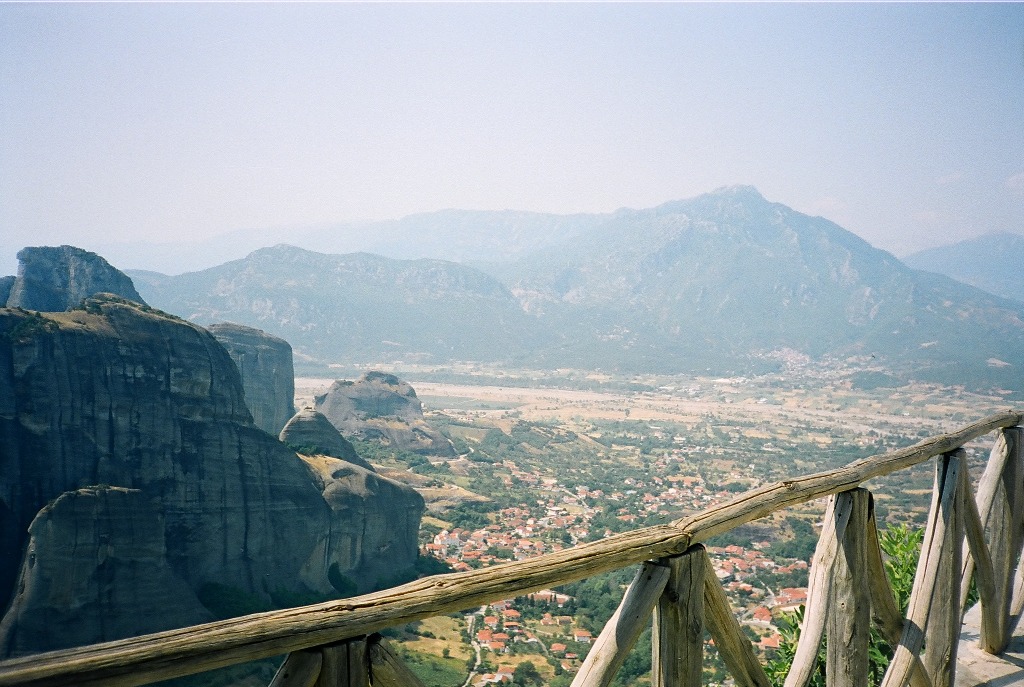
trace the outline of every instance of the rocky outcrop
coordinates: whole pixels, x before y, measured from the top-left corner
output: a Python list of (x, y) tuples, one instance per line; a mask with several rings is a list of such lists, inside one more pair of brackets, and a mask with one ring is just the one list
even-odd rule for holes
[(315, 406), (344, 436), (380, 442), (400, 450), (423, 454), (449, 457), (456, 455), (451, 442), (424, 420), (422, 406), (412, 386), (393, 375), (371, 370), (355, 382), (343, 380), (335, 381), (326, 394), (315, 397)]
[(0, 278), (0, 304), (6, 304), (9, 298), (15, 282), (16, 278), (15, 276), (5, 276)]
[(207, 328), (226, 349), (239, 370), (247, 404), (256, 426), (276, 437), (294, 413), (294, 377), (292, 349), (288, 342), (257, 329), (232, 323), (213, 324)]
[[(0, 608), (15, 594), (0, 640), (0, 650), (33, 651), (51, 646), (53, 639), (39, 633), (38, 617), (47, 617), (45, 599), (71, 599), (107, 624), (76, 630), (74, 641), (95, 641), (165, 628), (165, 618), (198, 622), (206, 618), (188, 610), (174, 584), (131, 588), (133, 577), (123, 570), (113, 578), (127, 587), (111, 598), (105, 563), (111, 551), (133, 551), (145, 565), (163, 569), (158, 579), (179, 579), (197, 594), (212, 583), (267, 602), (279, 591), (333, 593), (329, 570), (361, 580), (378, 565), (367, 555), (342, 554), (322, 541), (341, 527), (337, 510), (324, 499), (324, 479), (279, 441), (254, 426), (245, 403), (239, 373), (224, 347), (206, 330), (138, 304), (106, 295), (88, 299), (82, 309), (61, 313), (36, 313), (0, 308), (0, 595)], [(395, 537), (416, 537), (416, 526), (405, 510), (418, 508), (419, 499), (378, 504), (368, 497), (362, 503), (360, 551), (384, 551), (387, 565), (407, 568), (416, 554), (393, 544)], [(82, 560), (61, 564), (51, 545), (81, 541)], [(154, 606), (169, 610), (142, 615), (129, 607), (145, 594)], [(161, 528), (166, 550), (161, 553), (152, 533)], [(131, 497), (95, 484), (133, 490)], [(56, 572), (62, 568), (76, 571), (72, 579)], [(66, 492), (79, 492), (72, 501), (59, 500)], [(80, 521), (103, 512), (95, 524)], [(56, 499), (51, 512), (35, 516)], [(41, 560), (58, 561), (40, 569)]]
[(330, 507), (332, 516), (327, 527), (321, 530), (316, 550), (309, 560), (309, 577), (302, 578), (311, 587), (319, 583), (320, 571), (326, 566), (329, 580), (337, 591), (345, 592), (345, 586), (339, 583), (339, 576), (346, 578), (360, 591), (368, 591), (408, 570), (418, 551), (418, 528), (425, 506), (422, 496), (413, 489), (346, 461), (325, 456), (303, 456), (303, 460), (319, 475), (324, 498)]
[(58, 312), (77, 307), (83, 299), (98, 293), (110, 293), (140, 303), (144, 303), (129, 277), (109, 264), (105, 259), (96, 254), (76, 247), (64, 245), (59, 247), (27, 247), (18, 252), (19, 270), (5, 303), (7, 307), (48, 312)]
[(342, 436), (326, 417), (312, 408), (306, 406), (290, 419), (281, 432), (279, 437), (282, 442), (299, 453), (307, 455), (324, 455), (338, 458), (366, 469), (373, 471), (372, 465), (359, 456), (352, 444)]
[(172, 571), (167, 561), (163, 520), (153, 503), (142, 491), (115, 487), (92, 487), (64, 493), (39, 513), (29, 528), (30, 537), (14, 603), (0, 625), (1, 655), (13, 655), (58, 649), (183, 626), (204, 619), (213, 619), (186, 582)]

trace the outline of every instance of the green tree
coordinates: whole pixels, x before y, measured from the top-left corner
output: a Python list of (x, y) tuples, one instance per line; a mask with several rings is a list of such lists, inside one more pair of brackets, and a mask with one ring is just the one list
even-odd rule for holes
[(533, 662), (529, 661), (525, 661), (516, 666), (513, 676), (513, 682), (517, 685), (543, 685), (543, 679)]

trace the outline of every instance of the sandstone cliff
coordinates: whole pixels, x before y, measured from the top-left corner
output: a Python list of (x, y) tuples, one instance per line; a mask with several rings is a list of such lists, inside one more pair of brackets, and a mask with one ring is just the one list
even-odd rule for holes
[[(346, 461), (326, 456), (301, 456), (319, 477), (323, 495), (331, 510), (332, 517), (327, 527), (321, 530), (317, 547), (310, 559), (303, 578), (311, 588), (318, 584), (324, 567), (328, 572), (328, 579), (337, 590), (344, 592), (336, 580), (339, 573), (351, 579), (358, 591), (368, 591), (408, 570), (418, 551), (418, 528), (425, 506), (422, 496), (413, 489)], [(408, 561), (403, 565), (395, 565), (399, 561)]]
[[(351, 509), (340, 511), (324, 497), (324, 479), (277, 440), (252, 425), (238, 371), (223, 347), (204, 329), (129, 301), (107, 295), (88, 299), (83, 309), (49, 315), (0, 308), (0, 608), (17, 592), (3, 626), (0, 648), (18, 652), (52, 648), (62, 632), (44, 631), (40, 620), (58, 606), (106, 621), (68, 636), (68, 642), (93, 641), (161, 629), (168, 618), (198, 622), (206, 617), (186, 603), (174, 584), (132, 587), (132, 575), (103, 561), (139, 559), (162, 580), (179, 580), (199, 596), (211, 583), (264, 600), (281, 591), (331, 593), (330, 568), (352, 579), (375, 581), (380, 566), (403, 570), (414, 563), (416, 550), (396, 541), (415, 540), (422, 500), (405, 492), (385, 493), (386, 503), (365, 495), (379, 492), (360, 487)], [(168, 613), (134, 614), (130, 605), (144, 594)], [(80, 542), (83, 558), (62, 562), (56, 547), (70, 542)], [(325, 543), (346, 530), (358, 538), (357, 551)], [(110, 598), (110, 578), (128, 587)], [(83, 525), (80, 518), (106, 512), (96, 523)], [(92, 488), (105, 484), (138, 493)], [(163, 553), (152, 529), (162, 529)], [(73, 499), (61, 501), (62, 494), (84, 490)], [(49, 512), (36, 515), (56, 498)]]
[(302, 409), (291, 418), (280, 433), (279, 439), (288, 446), (302, 454), (315, 455), (325, 455), (341, 459), (372, 471), (372, 466), (360, 456), (350, 442), (344, 438), (326, 417), (312, 408), (307, 407)]
[(232, 323), (213, 324), (207, 328), (226, 349), (239, 370), (247, 404), (256, 426), (276, 437), (294, 413), (294, 376), (291, 346), (284, 340), (270, 335), (258, 329)]
[(163, 520), (152, 501), (143, 492), (116, 487), (94, 487), (64, 493), (37, 515), (29, 529), (30, 538), (14, 604), (0, 624), (1, 656), (49, 650), (173, 628), (212, 618), (187, 583), (172, 571), (167, 561)]
[(50, 312), (58, 312), (77, 307), (82, 300), (97, 293), (111, 293), (138, 303), (144, 303), (129, 277), (112, 266), (99, 255), (76, 247), (64, 245), (59, 247), (27, 247), (18, 252), (19, 269), (5, 302), (7, 307)]
[(401, 450), (436, 456), (454, 456), (455, 452), (451, 442), (424, 420), (422, 406), (413, 388), (407, 383), (390, 374), (372, 371), (366, 373), (356, 382), (341, 380), (335, 382), (326, 394), (315, 397), (315, 406), (344, 436), (380, 442)]
[(15, 276), (5, 276), (0, 278), (0, 304), (6, 304), (9, 298), (15, 282), (16, 278)]

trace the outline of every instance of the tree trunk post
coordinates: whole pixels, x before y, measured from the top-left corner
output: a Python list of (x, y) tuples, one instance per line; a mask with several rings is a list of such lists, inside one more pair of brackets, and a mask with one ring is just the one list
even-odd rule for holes
[(369, 687), (369, 662), (366, 641), (364, 637), (359, 637), (320, 648), (323, 659), (321, 673), (314, 687)]
[(652, 687), (699, 687), (702, 683), (704, 620), (704, 586), (706, 554), (702, 545), (695, 545), (681, 555), (666, 559), (670, 572), (668, 583), (660, 598), (654, 614), (652, 644)]
[(373, 634), (367, 640), (370, 671), (370, 683), (375, 687), (424, 687), (423, 683), (406, 665), (398, 656), (388, 641), (378, 634)]
[(647, 562), (640, 567), (616, 611), (606, 624), (573, 681), (570, 687), (607, 687), (613, 680), (639, 636), (651, 621), (651, 613), (665, 590), (670, 574), (670, 568), (665, 564)]
[(850, 508), (849, 521), (842, 536), (832, 572), (831, 598), (829, 605), (831, 609), (826, 626), (826, 683), (832, 687), (859, 687), (863, 683), (869, 667), (868, 652), (870, 640), (871, 607), (867, 575), (867, 528), (870, 494), (863, 488), (840, 493), (836, 500), (837, 508)]
[(983, 650), (993, 654), (1001, 652), (1009, 642), (1011, 631), (1009, 622), (1015, 573), (1021, 549), (1022, 508), (1024, 499), (1020, 493), (1024, 470), (1022, 463), (1020, 428), (1010, 428), (1000, 432), (991, 453), (989, 464), (978, 485), (978, 502), (993, 570), (995, 593), (995, 628), (983, 623), (980, 643)]
[[(962, 548), (964, 529), (962, 507), (960, 497), (941, 501), (941, 518), (947, 523), (942, 544), (942, 551), (945, 555), (940, 559), (938, 573), (932, 591), (932, 601), (925, 628), (926, 641), (922, 660), (934, 687), (953, 687), (956, 669), (955, 665), (961, 627), (960, 580)], [(943, 491), (943, 482), (966, 469), (966, 454), (962, 448), (952, 453), (943, 455), (937, 462), (936, 488)], [(962, 480), (957, 476), (956, 489), (962, 494)], [(959, 471), (954, 468), (959, 464)]]

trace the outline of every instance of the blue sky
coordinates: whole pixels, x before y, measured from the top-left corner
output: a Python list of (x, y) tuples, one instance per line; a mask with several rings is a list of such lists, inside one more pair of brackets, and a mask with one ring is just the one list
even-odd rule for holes
[[(400, 217), (441, 208), (530, 210), (561, 213), (651, 206), (737, 183), (754, 184), (768, 199), (829, 218), (897, 256), (992, 231), (1024, 232), (1024, 5), (1018, 4), (107, 4), (14, 4), (0, 4), (0, 273), (13, 273), (20, 246), (68, 243), (99, 251), (120, 243), (194, 242), (229, 231)], [(141, 248), (124, 268), (151, 266)]]

